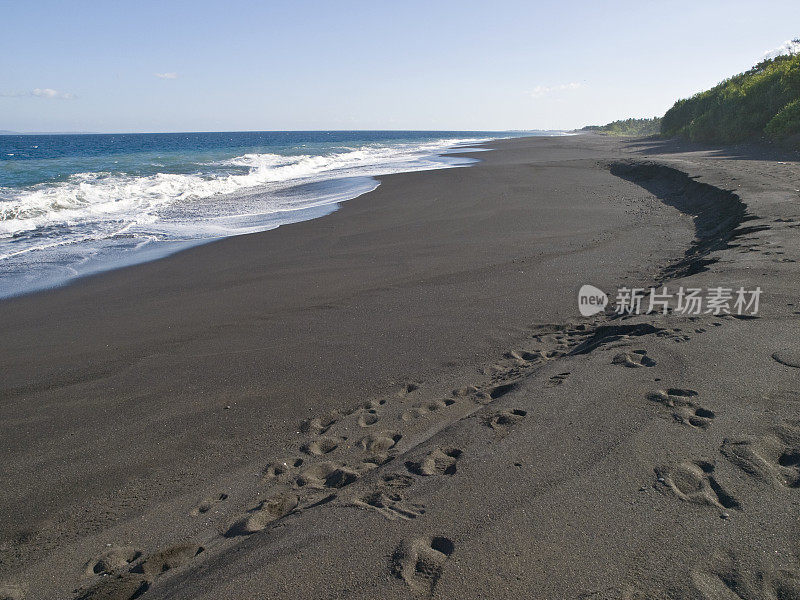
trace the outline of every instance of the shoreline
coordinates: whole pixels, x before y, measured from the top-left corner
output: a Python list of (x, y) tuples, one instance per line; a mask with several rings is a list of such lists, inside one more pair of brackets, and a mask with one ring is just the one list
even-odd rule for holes
[[(26, 296), (51, 289), (67, 286), (83, 278), (160, 259), (191, 248), (235, 236), (266, 232), (288, 224), (320, 218), (338, 209), (341, 204), (374, 190), (379, 184), (379, 175), (351, 175), (319, 181), (305, 181), (298, 179), (295, 185), (278, 191), (278, 196), (304, 189), (308, 186), (323, 186), (315, 203), (304, 207), (278, 211), (264, 215), (246, 231), (215, 237), (197, 237), (192, 239), (154, 240), (139, 242), (135, 248), (102, 250), (77, 264), (65, 264), (58, 267), (62, 271), (40, 276), (28, 284), (18, 276), (8, 278), (4, 283), (11, 283), (9, 291), (0, 293), (0, 300)], [(475, 163), (477, 159), (463, 159), (459, 154), (494, 140), (488, 139), (470, 143), (453, 140), (453, 144), (431, 153), (428, 159), (442, 163), (440, 167), (418, 167), (400, 173), (465, 167)], [(241, 192), (247, 195), (257, 195), (260, 191), (256, 188)], [(280, 215), (293, 214), (292, 220), (282, 221)], [(346, 182), (350, 182), (347, 191), (336, 190)], [(222, 200), (231, 194), (220, 194)], [(64, 270), (72, 270), (72, 274), (65, 274)], [(9, 257), (20, 253), (10, 253)], [(53, 247), (61, 245), (56, 242)]]
[[(3, 391), (4, 469), (14, 484), (0, 502), (13, 521), (34, 524), (26, 542), (0, 555), (11, 570), (0, 574), (49, 598), (65, 593), (47, 585), (48, 573), (73, 573), (82, 598), (126, 598), (141, 587), (149, 598), (251, 597), (268, 589), (273, 597), (312, 597), (325, 591), (348, 597), (464, 596), (510, 597), (526, 590), (535, 597), (655, 597), (674, 586), (714, 586), (714, 573), (732, 569), (747, 581), (790, 567), (759, 561), (747, 552), (768, 542), (755, 534), (795, 506), (787, 491), (767, 507), (752, 500), (759, 486), (725, 457), (725, 440), (772, 434), (791, 450), (795, 433), (778, 418), (793, 406), (776, 389), (797, 380), (796, 370), (769, 356), (797, 330), (779, 305), (795, 293), (784, 274), (794, 248), (786, 239), (799, 211), (775, 192), (782, 169), (695, 152), (659, 154), (659, 143), (586, 138), (526, 138), (497, 142), (475, 167), (382, 176), (382, 185), (330, 215), (263, 234), (229, 238), (148, 264), (3, 304), (11, 310), (0, 361), (11, 376)], [(605, 289), (656, 281), (663, 272), (672, 283), (753, 283), (754, 268), (769, 286), (762, 319), (637, 317), (586, 352), (572, 353), (606, 325), (605, 317), (580, 319), (574, 294), (583, 282)], [(734, 184), (753, 222), (742, 232), (740, 220), (693, 254), (685, 254), (703, 227), (690, 176), (721, 191)], [(78, 575), (77, 556), (92, 562), (104, 539), (118, 550), (122, 539), (142, 554), (110, 570), (108, 582)], [(639, 171), (628, 182), (601, 165), (646, 160), (687, 176), (680, 185)], [(176, 571), (165, 576), (141, 567), (154, 552), (168, 553)], [(615, 356), (642, 350), (657, 364), (627, 369), (618, 365)], [(771, 398), (768, 412), (755, 415), (751, 385)], [(707, 427), (691, 426), (682, 409), (712, 413)], [(53, 489), (24, 474), (45, 458), (53, 466), (39, 474)], [(68, 312), (76, 306), (101, 309), (92, 322)], [(731, 566), (708, 549), (716, 543), (736, 556)], [(749, 360), (759, 366), (752, 383), (741, 379)], [(661, 387), (669, 392), (663, 405), (646, 398)], [(64, 506), (64, 495), (84, 498), (82, 507)], [(27, 440), (14, 428), (37, 421)], [(37, 518), (42, 511), (59, 517), (57, 526)], [(786, 558), (794, 533), (778, 544)], [(414, 569), (421, 556), (433, 575)], [(68, 493), (76, 479), (84, 492)], [(46, 313), (59, 327), (40, 322)], [(57, 405), (59, 415), (40, 413)]]

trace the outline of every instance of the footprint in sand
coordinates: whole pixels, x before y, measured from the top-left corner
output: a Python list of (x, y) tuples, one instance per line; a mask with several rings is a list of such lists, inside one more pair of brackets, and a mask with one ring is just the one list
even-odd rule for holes
[(630, 368), (653, 367), (657, 364), (655, 360), (647, 356), (647, 350), (631, 350), (633, 351), (619, 353), (613, 357), (612, 364), (620, 365)]
[(300, 426), (300, 430), (302, 433), (314, 435), (320, 435), (326, 432), (334, 424), (342, 417), (338, 411), (333, 411), (326, 415), (304, 420)]
[(497, 385), (490, 388), (485, 391), (491, 401), (496, 400), (512, 391), (516, 387), (516, 383), (505, 383), (507, 384)]
[(522, 420), (526, 416), (527, 412), (520, 409), (512, 409), (492, 412), (483, 417), (483, 423), (487, 426), (501, 433), (505, 433), (513, 426)]
[(358, 408), (358, 416), (357, 421), (359, 426), (364, 427), (369, 427), (375, 424), (381, 420), (378, 410), (386, 404), (386, 399), (381, 399), (379, 400), (372, 400), (362, 403)]
[(378, 454), (383, 454), (396, 445), (403, 436), (397, 432), (382, 432), (365, 436), (359, 441), (359, 445), (368, 452)]
[(390, 520), (399, 519), (411, 520), (426, 513), (424, 505), (408, 501), (401, 493), (394, 491), (382, 489), (378, 489), (364, 495), (354, 503), (357, 505), (368, 507), (375, 510)]
[(671, 409), (673, 419), (677, 422), (696, 429), (706, 430), (710, 427), (715, 416), (714, 412), (699, 405), (692, 399), (697, 397), (698, 393), (692, 390), (676, 388), (653, 391), (647, 395), (647, 399)]
[(183, 566), (191, 561), (205, 550), (202, 546), (190, 543), (185, 543), (172, 546), (148, 556), (143, 560), (131, 569), (131, 573), (141, 574), (149, 578), (153, 578), (165, 572)]
[(366, 456), (362, 459), (363, 467), (367, 469), (371, 469), (385, 464), (391, 461), (394, 457), (387, 453), (371, 453)]
[(503, 360), (488, 366), (483, 369), (483, 373), (495, 381), (504, 380), (509, 380), (521, 378), (532, 367), (545, 361), (548, 357), (542, 351), (533, 352), (518, 350), (514, 350), (503, 353)]
[(521, 350), (512, 350), (504, 353), (504, 358), (516, 361), (522, 364), (528, 364), (542, 361), (546, 356), (540, 351), (532, 352)]
[(419, 461), (407, 461), (405, 465), (409, 472), (418, 475), (426, 476), (441, 475), (451, 475), (455, 474), (457, 469), (456, 464), (458, 459), (462, 454), (462, 450), (455, 448), (439, 448), (437, 447)]
[(800, 488), (800, 429), (789, 425), (782, 425), (766, 435), (754, 440), (735, 441), (725, 439), (721, 447), (721, 453), (732, 463), (750, 475), (771, 484), (791, 488)]
[(187, 564), (204, 551), (204, 547), (191, 543), (186, 543), (173, 546), (149, 555), (135, 563), (127, 572), (116, 575), (107, 576), (80, 594), (76, 600), (132, 600), (141, 596), (148, 590), (156, 579), (165, 572), (178, 568)]
[(740, 509), (739, 503), (729, 494), (722, 487), (716, 480), (713, 475), (715, 467), (710, 461), (686, 461), (670, 467), (659, 467), (655, 469), (657, 478), (656, 489), (673, 495), (681, 500), (697, 504), (711, 506), (721, 509)]
[(426, 513), (424, 505), (411, 502), (406, 498), (403, 491), (414, 484), (414, 478), (408, 475), (396, 474), (389, 474), (383, 476), (374, 489), (363, 495), (354, 502), (354, 505), (375, 510), (389, 519), (413, 519)]
[(580, 324), (570, 328), (564, 325), (542, 325), (531, 327), (536, 333), (532, 335), (532, 339), (546, 346), (546, 349), (541, 350), (542, 355), (548, 358), (556, 358), (564, 355), (566, 351), (577, 346), (584, 341), (592, 332), (587, 324)]
[(251, 534), (263, 530), (268, 525), (293, 511), (298, 506), (298, 497), (292, 494), (278, 494), (263, 501), (248, 513), (234, 522), (225, 533), (225, 537), (232, 537)]
[(484, 390), (479, 391), (476, 395), (476, 400), (482, 404), (487, 404), (496, 400), (514, 390), (516, 386), (516, 382), (513, 382), (492, 386)]
[(414, 392), (420, 388), (421, 382), (409, 382), (404, 385), (401, 390), (400, 393), (401, 396)]
[(198, 516), (206, 513), (213, 509), (218, 503), (228, 500), (228, 494), (224, 493), (221, 493), (204, 500), (190, 512), (190, 516)]
[(375, 409), (371, 409), (360, 412), (357, 423), (358, 422), (359, 426), (364, 427), (368, 427), (373, 425), (380, 421), (380, 418)]
[(456, 397), (460, 397), (464, 398), (475, 395), (479, 392), (479, 387), (470, 385), (460, 388), (454, 389), (451, 394)]
[(312, 456), (320, 456), (334, 451), (343, 443), (348, 439), (346, 437), (332, 436), (324, 436), (302, 445), (301, 447), (301, 451)]
[(428, 538), (419, 538), (401, 543), (391, 557), (390, 566), (391, 572), (406, 583), (414, 593), (426, 597), (432, 596), (435, 587), (441, 577), (446, 561), (453, 554), (455, 547), (451, 539), (444, 537), (436, 536)]
[(268, 464), (264, 470), (263, 480), (265, 483), (278, 482), (288, 482), (293, 479), (292, 470), (301, 467), (304, 463), (303, 458), (291, 458), (289, 459), (279, 459)]
[(671, 330), (662, 330), (655, 334), (659, 337), (666, 338), (676, 343), (682, 343), (686, 342), (691, 341), (692, 338), (688, 335), (684, 334), (680, 328), (676, 328)]
[(517, 381), (510, 382), (497, 385), (492, 385), (485, 388), (476, 386), (468, 386), (456, 389), (452, 391), (452, 395), (456, 397), (462, 397), (469, 398), (479, 404), (488, 404), (507, 394), (516, 388)]
[(129, 573), (111, 576), (106, 577), (81, 593), (76, 598), (76, 600), (132, 600), (138, 598), (148, 591), (153, 583), (140, 575)]
[(421, 401), (417, 402), (409, 409), (405, 411), (400, 415), (400, 419), (407, 422), (428, 416), (430, 414), (455, 403), (455, 401), (451, 399), (438, 399), (431, 401)]
[(562, 384), (567, 378), (570, 374), (570, 372), (564, 372), (553, 376), (549, 378), (548, 385), (551, 386), (557, 386)]
[(299, 487), (322, 488), (342, 488), (356, 481), (359, 477), (359, 473), (342, 465), (340, 465), (330, 462), (323, 462), (312, 466), (302, 472), (296, 479), (296, 483)]
[(388, 432), (384, 431), (379, 433), (375, 433), (365, 436), (359, 440), (358, 445), (368, 454), (363, 460), (365, 466), (369, 468), (376, 467), (387, 463), (393, 458), (388, 452), (404, 437), (400, 433), (393, 431)]
[(142, 552), (132, 547), (111, 547), (98, 556), (94, 558), (87, 563), (85, 571), (87, 575), (108, 575), (122, 567), (126, 567), (137, 560), (142, 556)]
[(691, 570), (691, 584), (704, 600), (736, 599), (747, 600), (779, 600), (800, 598), (800, 572), (797, 568), (789, 569), (775, 568), (771, 566), (753, 565), (751, 560), (746, 560), (732, 552), (719, 550), (705, 563)]
[(359, 408), (366, 410), (377, 410), (386, 404), (386, 399), (381, 399), (377, 400), (370, 400), (362, 403)]

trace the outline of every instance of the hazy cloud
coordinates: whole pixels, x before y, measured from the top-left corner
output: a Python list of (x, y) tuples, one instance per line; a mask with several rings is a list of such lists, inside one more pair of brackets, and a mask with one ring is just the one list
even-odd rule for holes
[(800, 41), (796, 40), (788, 40), (781, 45), (773, 49), (766, 52), (762, 55), (762, 60), (775, 58), (782, 55), (789, 55), (800, 54)]
[(62, 92), (49, 88), (37, 88), (31, 91), (32, 96), (47, 98), (68, 99), (74, 98), (74, 94)]
[(156, 73), (154, 74), (157, 78), (162, 79), (176, 79), (178, 78), (178, 74), (174, 72), (165, 72), (163, 73)]
[(23, 97), (34, 97), (50, 99), (71, 99), (75, 98), (74, 94), (63, 92), (50, 88), (36, 88), (32, 90), (24, 92), (0, 92), (0, 97), (14, 97), (18, 98)]
[(573, 90), (583, 87), (582, 83), (572, 82), (571, 83), (561, 84), (550, 86), (538, 86), (525, 93), (534, 98), (538, 98), (555, 92)]

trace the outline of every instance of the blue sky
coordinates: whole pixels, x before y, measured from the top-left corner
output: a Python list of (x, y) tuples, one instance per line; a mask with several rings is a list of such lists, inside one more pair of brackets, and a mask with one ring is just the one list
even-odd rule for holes
[(681, 2), (519, 1), (295, 1), (249, 2), (234, 0), (65, 2), (0, 0), (0, 27), (3, 51), (0, 60), (0, 128), (21, 131), (178, 131), (310, 129), (499, 129), (570, 128), (634, 116), (660, 116), (676, 99), (690, 95), (755, 64), (765, 52), (800, 34), (800, 2), (704, 1)]

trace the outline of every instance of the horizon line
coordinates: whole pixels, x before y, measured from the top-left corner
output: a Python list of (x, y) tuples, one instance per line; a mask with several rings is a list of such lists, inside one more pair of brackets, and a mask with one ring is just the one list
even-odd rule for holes
[(402, 128), (400, 129), (290, 129), (214, 130), (159, 131), (26, 131), (0, 130), (0, 136), (6, 136), (23, 135), (27, 136), (46, 135), (163, 135), (186, 134), (219, 133), (291, 133), (314, 132), (446, 132), (491, 133), (536, 132), (555, 132), (574, 131), (575, 129), (556, 128), (508, 129), (422, 129)]

